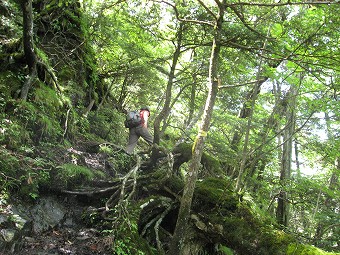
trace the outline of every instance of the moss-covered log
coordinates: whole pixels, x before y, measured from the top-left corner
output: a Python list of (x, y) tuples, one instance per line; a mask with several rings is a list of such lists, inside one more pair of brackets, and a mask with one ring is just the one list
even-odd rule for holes
[[(174, 164), (173, 168), (175, 173), (179, 173), (178, 172), (182, 164), (191, 160), (192, 154), (192, 144), (186, 143), (181, 143), (173, 149), (172, 153), (174, 154)], [(217, 176), (222, 174), (222, 167), (219, 161), (212, 156), (205, 152), (203, 152), (201, 160), (201, 163), (203, 167), (204, 171), (200, 171), (200, 177), (213, 176)]]

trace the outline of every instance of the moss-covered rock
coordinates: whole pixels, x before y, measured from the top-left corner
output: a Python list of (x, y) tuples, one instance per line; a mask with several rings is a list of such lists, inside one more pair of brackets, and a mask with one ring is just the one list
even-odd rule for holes
[(206, 243), (209, 235), (208, 241), (213, 243), (228, 247), (240, 255), (274, 255), (334, 255), (339, 253), (326, 252), (309, 245), (296, 244), (296, 237), (279, 229), (276, 223), (270, 216), (265, 214), (253, 203), (239, 198), (238, 194), (229, 189), (230, 183), (228, 179), (218, 178), (207, 178), (197, 183), (194, 196), (192, 222), (199, 234), (194, 238), (198, 243), (202, 239), (201, 243)]
[[(219, 176), (223, 175), (222, 170), (222, 168), (220, 162), (216, 158), (209, 154), (205, 152), (203, 152), (201, 160), (201, 163), (203, 167), (203, 171), (201, 171), (200, 175), (201, 177), (214, 176)], [(187, 162), (191, 159), (192, 155), (192, 144), (186, 143), (182, 143), (180, 144), (174, 148), (173, 153), (175, 155), (174, 160), (174, 164), (173, 168), (176, 173), (178, 172), (180, 167), (183, 163)]]
[(339, 255), (340, 253), (326, 252), (313, 246), (309, 245), (300, 244), (294, 243), (292, 243), (288, 246), (286, 255)]
[(221, 208), (222, 207), (227, 210), (231, 211), (235, 211), (238, 203), (238, 196), (230, 190), (229, 191), (230, 184), (229, 180), (222, 178), (215, 178), (211, 177), (198, 182), (197, 181), (195, 192), (194, 194), (195, 198), (194, 202), (198, 205), (198, 208), (206, 207), (210, 210), (215, 207)]

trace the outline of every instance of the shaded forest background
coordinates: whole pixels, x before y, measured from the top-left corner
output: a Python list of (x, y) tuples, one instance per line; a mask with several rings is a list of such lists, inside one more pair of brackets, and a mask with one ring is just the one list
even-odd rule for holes
[[(339, 149), (339, 72), (340, 4), (335, 1), (279, 1), (244, 2), (222, 1), (151, 1), (1, 0), (0, 5), (0, 144), (0, 162), (1, 210), (9, 204), (12, 196), (34, 203), (56, 180), (69, 189), (77, 185), (77, 180), (87, 176), (86, 171), (46, 160), (56, 149), (81, 148), (100, 145), (100, 152), (112, 155), (114, 167), (117, 171), (129, 169), (136, 162), (120, 151), (126, 144), (128, 132), (123, 125), (126, 111), (146, 106), (151, 108), (150, 130), (154, 137), (155, 144), (150, 161), (158, 162), (161, 155), (173, 155), (172, 174), (182, 185), (175, 197), (182, 196), (182, 206), (187, 197), (189, 209), (193, 198), (186, 190), (194, 192), (195, 184), (205, 181), (219, 193), (222, 189), (240, 202), (255, 208), (252, 214), (267, 217), (272, 221), (265, 223), (293, 236), (302, 243), (313, 245), (329, 252), (339, 252), (339, 176), (340, 172)], [(229, 254), (228, 246), (234, 249), (235, 254), (247, 254), (221, 241), (226, 247), (223, 254)], [(141, 152), (149, 149), (147, 144), (140, 141), (136, 151)], [(150, 163), (145, 171), (160, 167)], [(163, 251), (156, 237), (158, 252)], [(218, 215), (220, 211), (215, 208), (214, 214)]]

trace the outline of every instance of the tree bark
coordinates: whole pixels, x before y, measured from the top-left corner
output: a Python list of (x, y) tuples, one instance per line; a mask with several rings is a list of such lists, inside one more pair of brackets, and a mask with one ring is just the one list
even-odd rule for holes
[(288, 200), (288, 196), (287, 192), (285, 188), (286, 182), (290, 179), (291, 175), (292, 148), (293, 142), (293, 137), (295, 126), (295, 110), (296, 104), (297, 90), (293, 84), (290, 88), (288, 99), (288, 105), (286, 115), (286, 126), (284, 130), (283, 139), (284, 139), (283, 144), (282, 156), (281, 161), (280, 180), (282, 187), (280, 194), (278, 198), (278, 202), (276, 215), (277, 221), (282, 227), (287, 227), (288, 225), (289, 205)]
[(21, 90), (21, 94), (20, 96), (22, 100), (26, 101), (30, 89), (32, 85), (37, 74), (37, 59), (36, 55), (34, 51), (33, 30), (33, 19), (32, 0), (21, 0), (21, 4), (23, 15), (23, 41), (25, 58), (28, 65), (29, 73), (23, 86)]
[[(264, 149), (267, 144), (272, 140), (274, 140), (277, 135), (280, 135), (279, 128), (280, 130), (280, 120), (284, 118), (285, 113), (287, 105), (287, 95), (282, 96), (281, 92), (279, 88), (277, 90), (274, 85), (274, 93), (276, 98), (275, 103), (273, 110), (266, 123), (263, 130), (260, 135), (260, 139), (261, 143), (252, 153), (251, 160), (249, 168), (250, 170), (249, 177), (253, 177), (257, 173), (257, 179), (261, 181), (266, 164), (267, 165), (269, 158), (268, 153)], [(255, 185), (254, 190), (255, 195), (257, 187)]]
[(188, 220), (190, 216), (190, 212), (192, 201), (194, 191), (203, 150), (204, 144), (210, 124), (214, 105), (215, 103), (220, 81), (218, 77), (218, 60), (221, 44), (221, 33), (223, 20), (223, 16), (225, 11), (225, 0), (218, 5), (219, 11), (214, 29), (214, 36), (212, 46), (209, 69), (209, 89), (208, 96), (206, 100), (204, 112), (200, 128), (192, 149), (192, 159), (189, 167), (186, 181), (182, 197), (177, 221), (173, 237), (170, 244), (169, 255), (183, 255), (184, 251), (186, 232)]
[(171, 68), (169, 73), (167, 85), (164, 106), (163, 104), (163, 108), (160, 112), (156, 117), (154, 123), (154, 143), (159, 145), (160, 141), (160, 130), (161, 122), (166, 120), (169, 115), (170, 111), (170, 106), (172, 94), (173, 81), (175, 76), (176, 66), (178, 62), (179, 57), (181, 53), (183, 27), (183, 23), (181, 22), (180, 22), (178, 31), (177, 32), (177, 40), (176, 47), (175, 51), (173, 55)]

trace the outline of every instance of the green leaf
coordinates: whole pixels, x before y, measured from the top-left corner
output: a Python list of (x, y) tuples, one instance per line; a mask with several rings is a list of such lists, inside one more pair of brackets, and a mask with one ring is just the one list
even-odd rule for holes
[(281, 24), (277, 23), (275, 23), (272, 27), (270, 32), (273, 37), (279, 37), (281, 36), (283, 32), (283, 28)]

